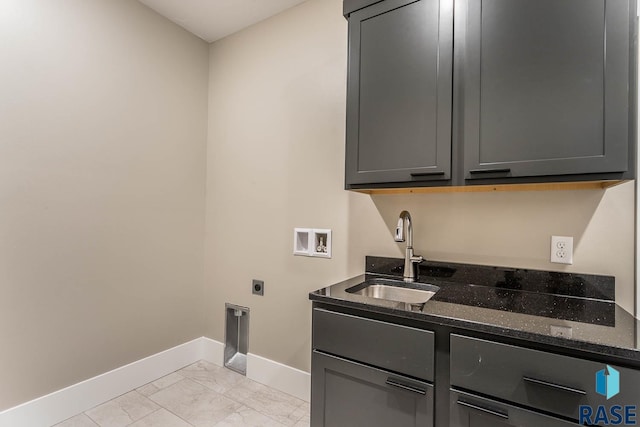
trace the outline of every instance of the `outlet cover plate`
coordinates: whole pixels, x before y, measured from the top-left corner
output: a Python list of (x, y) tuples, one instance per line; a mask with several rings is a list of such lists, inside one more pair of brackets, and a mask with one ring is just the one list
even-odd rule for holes
[(264, 281), (255, 279), (253, 279), (252, 282), (252, 294), (262, 296), (264, 295)]
[(570, 326), (550, 325), (550, 335), (555, 337), (568, 338), (572, 338), (572, 327)]
[(552, 236), (551, 239), (550, 256), (550, 260), (552, 263), (567, 264), (573, 264), (573, 237), (569, 236)]

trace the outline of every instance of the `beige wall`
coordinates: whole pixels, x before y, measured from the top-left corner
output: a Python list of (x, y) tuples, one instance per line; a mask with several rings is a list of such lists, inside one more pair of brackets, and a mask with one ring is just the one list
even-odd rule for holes
[(201, 304), (203, 268), (204, 200), (208, 68), (206, 44), (133, 0), (3, 0), (0, 4), (0, 248), (0, 410), (69, 385), (203, 335)]
[[(347, 22), (341, 16), (342, 0), (311, 0), (210, 46), (210, 95), (207, 193), (207, 221), (205, 293), (207, 336), (223, 341), (223, 310), (225, 301), (247, 306), (251, 308), (250, 352), (308, 371), (310, 360), (310, 305), (307, 292), (362, 272), (366, 253), (402, 257), (401, 245), (394, 243), (391, 232), (401, 209), (409, 209), (414, 217), (416, 251), (430, 259), (616, 275), (618, 302), (629, 311), (633, 311), (634, 261), (634, 205), (633, 182), (604, 191), (469, 193), (369, 197), (343, 190), (346, 57)], [(333, 256), (332, 260), (292, 256), (293, 227), (333, 228)], [(564, 267), (548, 262), (550, 235), (574, 235), (575, 265)], [(252, 277), (265, 280), (265, 297), (252, 296), (250, 286)]]
[[(365, 254), (402, 256), (401, 246), (393, 242), (391, 230), (401, 209), (410, 209), (415, 220), (415, 250), (430, 259), (616, 275), (618, 302), (629, 311), (633, 310), (634, 252), (633, 183), (602, 191), (518, 193), (468, 193), (371, 197), (343, 190), (346, 45), (346, 22), (341, 15), (342, 0), (312, 0), (212, 45), (207, 45), (133, 0), (60, 0), (56, 2), (5, 0), (0, 6), (0, 272), (0, 410), (63, 387), (200, 336), (205, 318), (207, 336), (223, 341), (223, 303), (230, 302), (251, 307), (250, 352), (305, 370), (310, 366), (310, 305), (307, 292), (362, 272)], [(333, 228), (333, 259), (292, 256), (293, 227)], [(547, 262), (549, 235), (575, 236), (575, 265), (564, 267)], [(250, 295), (251, 278), (266, 280), (265, 297)]]

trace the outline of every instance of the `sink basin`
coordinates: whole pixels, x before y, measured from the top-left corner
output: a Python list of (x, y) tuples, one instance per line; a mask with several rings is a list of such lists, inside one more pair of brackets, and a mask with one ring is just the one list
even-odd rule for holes
[(413, 305), (426, 303), (440, 288), (434, 285), (418, 283), (407, 283), (403, 281), (399, 281), (383, 279), (371, 279), (345, 290), (346, 292), (378, 299), (404, 303)]

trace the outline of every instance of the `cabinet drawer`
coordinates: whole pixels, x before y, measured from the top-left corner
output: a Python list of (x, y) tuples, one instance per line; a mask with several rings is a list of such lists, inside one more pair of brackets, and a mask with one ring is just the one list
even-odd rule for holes
[(315, 308), (313, 312), (313, 348), (332, 354), (344, 357), (395, 372), (433, 382), (434, 372), (434, 332), (389, 323)]
[(450, 394), (451, 416), (450, 427), (500, 427), (523, 426), (566, 427), (571, 427), (576, 425), (575, 423), (527, 410), (523, 409), (470, 394), (452, 391)]
[(640, 372), (616, 366), (612, 366), (619, 374), (619, 393), (609, 398), (596, 393), (596, 379), (599, 371), (606, 369), (606, 364), (535, 350), (451, 334), (451, 384), (454, 388), (477, 392), (575, 419), (579, 419), (579, 405), (597, 406), (602, 405), (636, 405), (640, 399)]
[(434, 391), (432, 385), (348, 360), (314, 351), (312, 357), (311, 427), (357, 426), (368, 427), (433, 427), (434, 417)]

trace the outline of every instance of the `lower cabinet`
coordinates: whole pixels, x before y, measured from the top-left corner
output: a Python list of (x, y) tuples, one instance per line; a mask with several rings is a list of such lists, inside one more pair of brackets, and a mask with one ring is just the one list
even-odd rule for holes
[[(595, 413), (598, 408), (609, 409), (617, 406), (621, 409), (630, 406), (636, 407), (640, 399), (640, 372), (624, 367), (573, 357), (461, 335), (450, 334), (450, 384), (453, 389), (485, 396), (521, 407), (530, 408), (540, 413), (552, 414), (563, 419), (573, 420), (577, 423), (583, 413), (581, 408), (588, 408)], [(597, 386), (597, 378), (612, 375), (613, 381), (616, 390), (608, 396), (602, 395), (601, 386), (607, 392), (608, 383)], [(598, 417), (594, 415), (591, 419), (597, 419), (594, 424), (601, 425), (600, 420), (605, 421), (609, 419), (605, 414)], [(515, 425), (532, 426), (537, 424), (521, 422)]]
[(431, 331), (322, 308), (314, 307), (312, 331), (313, 348), (311, 374), (311, 427), (434, 427), (434, 340), (435, 334)]
[(626, 425), (636, 425), (639, 416), (637, 407), (640, 400), (640, 373), (635, 362), (630, 366), (620, 366), (605, 358), (598, 361), (585, 356), (560, 354), (528, 346), (510, 344), (467, 335), (464, 331), (426, 322), (422, 324), (395, 324), (387, 319), (371, 318), (314, 306), (313, 315), (313, 345), (311, 375), (311, 427), (566, 427), (580, 425), (581, 420), (586, 425), (619, 425), (629, 417)]
[(312, 356), (312, 364), (311, 427), (390, 427), (430, 427), (434, 426), (433, 407), (433, 386), (427, 383), (314, 350)]
[(541, 426), (548, 427), (564, 427), (575, 426), (575, 423), (570, 422), (502, 403), (499, 403), (492, 400), (461, 392), (450, 391), (450, 407), (451, 405), (450, 424), (451, 427), (509, 427), (507, 426), (520, 427), (525, 426), (537, 427)]

